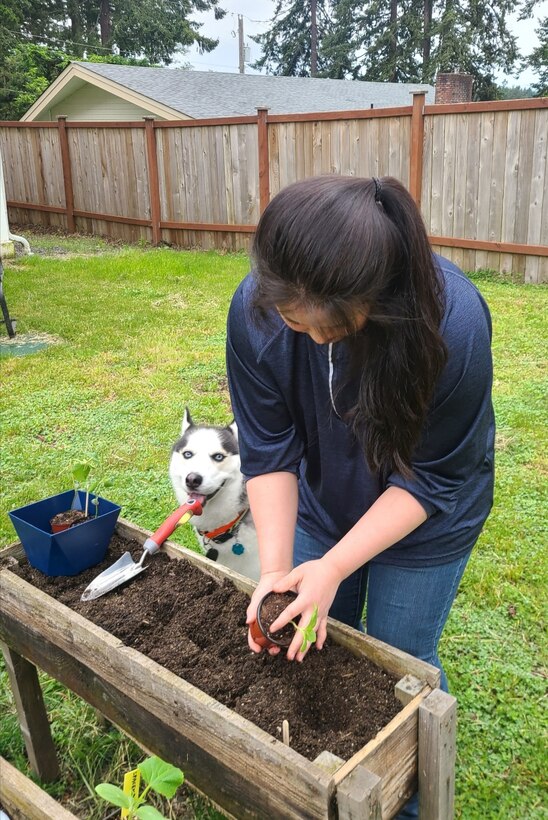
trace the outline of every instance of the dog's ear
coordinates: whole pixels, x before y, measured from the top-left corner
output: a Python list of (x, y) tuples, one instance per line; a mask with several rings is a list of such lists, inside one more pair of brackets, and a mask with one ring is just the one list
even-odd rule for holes
[(227, 427), (232, 433), (238, 442), (238, 431), (236, 423), (234, 419), (233, 420)]
[(189, 412), (188, 407), (185, 407), (182, 423), (181, 430), (181, 435), (183, 435), (189, 427), (193, 426), (193, 422)]

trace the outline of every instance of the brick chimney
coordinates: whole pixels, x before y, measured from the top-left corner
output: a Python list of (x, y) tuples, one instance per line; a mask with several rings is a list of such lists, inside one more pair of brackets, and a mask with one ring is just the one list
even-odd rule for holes
[(473, 76), (468, 74), (460, 73), (438, 73), (436, 78), (435, 95), (435, 104), (458, 103), (467, 102), (471, 101), (472, 93)]

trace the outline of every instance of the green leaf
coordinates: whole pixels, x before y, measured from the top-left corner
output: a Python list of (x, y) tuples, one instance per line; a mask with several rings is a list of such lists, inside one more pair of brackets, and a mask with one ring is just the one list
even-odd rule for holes
[(84, 483), (87, 479), (91, 471), (91, 464), (87, 463), (80, 463), (73, 466), (72, 471), (72, 475), (74, 480), (80, 483)]
[(316, 604), (314, 607), (313, 613), (308, 624), (304, 627), (300, 627), (293, 621), (291, 621), (295, 628), (301, 632), (303, 636), (302, 642), (300, 648), (300, 652), (305, 652), (309, 644), (313, 644), (316, 640), (316, 633), (314, 628), (317, 622), (318, 616), (318, 607)]
[(172, 798), (178, 787), (184, 782), (184, 775), (181, 770), (155, 756), (146, 760), (138, 766), (145, 781), (154, 791), (168, 798)]
[(100, 797), (116, 806), (122, 808), (129, 809), (131, 805), (131, 799), (129, 795), (127, 795), (118, 787), (108, 783), (101, 783), (96, 786), (95, 790), (99, 795)]
[(141, 820), (166, 820), (165, 816), (158, 811), (155, 807), (149, 805), (145, 805), (138, 809), (136, 813), (137, 817)]

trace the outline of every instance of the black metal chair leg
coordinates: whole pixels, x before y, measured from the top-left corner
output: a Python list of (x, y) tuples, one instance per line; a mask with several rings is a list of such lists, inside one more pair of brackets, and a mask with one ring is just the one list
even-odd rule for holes
[(1, 258), (0, 261), (0, 304), (3, 316), (2, 322), (6, 325), (7, 333), (10, 338), (14, 338), (16, 334), (15, 327), (15, 320), (10, 317), (8, 308), (3, 289), (3, 275), (4, 273)]

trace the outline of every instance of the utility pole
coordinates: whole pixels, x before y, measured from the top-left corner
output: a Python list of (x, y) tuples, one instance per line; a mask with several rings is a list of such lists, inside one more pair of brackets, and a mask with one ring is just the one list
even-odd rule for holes
[(243, 74), (245, 73), (244, 54), (244, 41), (243, 20), (243, 16), (239, 14), (238, 17), (238, 28), (239, 50), (239, 73)]

